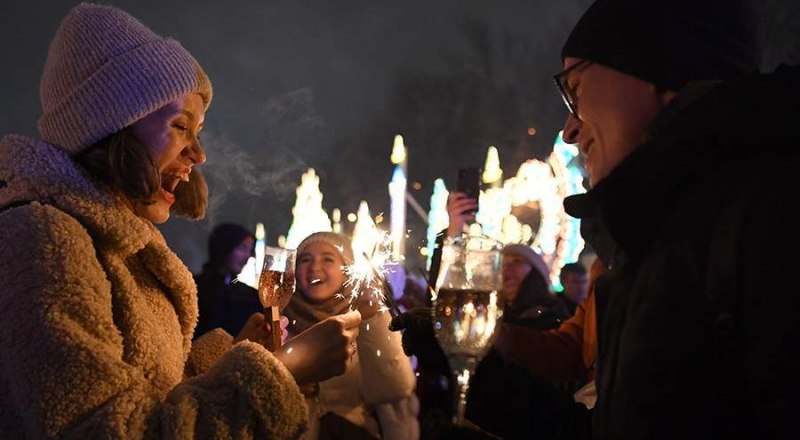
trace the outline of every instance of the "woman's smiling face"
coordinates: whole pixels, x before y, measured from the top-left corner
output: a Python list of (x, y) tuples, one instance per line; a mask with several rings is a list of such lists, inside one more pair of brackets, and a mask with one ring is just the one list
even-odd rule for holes
[(171, 206), (175, 203), (175, 188), (180, 184), (189, 180), (189, 175), (193, 166), (204, 163), (206, 159), (205, 153), (200, 143), (198, 136), (203, 127), (205, 112), (205, 106), (200, 94), (192, 93), (181, 98), (144, 117), (132, 125), (133, 133), (148, 149), (161, 177), (161, 188), (150, 204), (134, 202), (133, 209), (137, 215), (154, 223), (163, 223), (169, 218)]
[(345, 275), (343, 270), (344, 262), (340, 253), (333, 245), (322, 241), (318, 241), (307, 244), (298, 256), (296, 275), (300, 292), (311, 302), (322, 302), (332, 297), (340, 291), (345, 281)]

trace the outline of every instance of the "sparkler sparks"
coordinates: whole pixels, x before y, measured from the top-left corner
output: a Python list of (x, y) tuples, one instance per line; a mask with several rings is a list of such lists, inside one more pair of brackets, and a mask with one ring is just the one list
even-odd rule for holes
[(342, 268), (347, 278), (345, 286), (350, 287), (351, 295), (348, 299), (352, 310), (357, 309), (359, 302), (366, 293), (371, 302), (373, 298), (380, 300), (381, 304), (379, 308), (380, 312), (389, 311), (394, 317), (401, 312), (394, 302), (392, 289), (386, 277), (391, 271), (390, 265), (397, 262), (392, 259), (391, 245), (393, 241), (389, 235), (373, 226), (367, 233), (353, 239), (353, 247), (355, 256), (353, 264)]

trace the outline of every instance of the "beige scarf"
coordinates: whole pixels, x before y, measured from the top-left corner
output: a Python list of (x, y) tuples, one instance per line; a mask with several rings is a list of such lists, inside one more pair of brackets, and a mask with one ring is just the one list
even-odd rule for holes
[(292, 297), (291, 301), (283, 311), (284, 315), (289, 319), (289, 325), (287, 329), (291, 335), (296, 335), (304, 331), (315, 324), (329, 317), (344, 313), (349, 309), (349, 304), (347, 296), (350, 292), (345, 292), (343, 297), (338, 293), (321, 303), (310, 303), (301, 291), (297, 291)]

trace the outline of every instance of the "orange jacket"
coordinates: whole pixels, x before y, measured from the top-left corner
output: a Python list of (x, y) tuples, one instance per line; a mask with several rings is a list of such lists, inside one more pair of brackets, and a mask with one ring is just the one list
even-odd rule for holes
[(533, 372), (536, 376), (553, 381), (590, 380), (594, 378), (594, 363), (597, 351), (596, 322), (594, 293), (592, 289), (584, 302), (579, 305), (574, 316), (561, 324), (559, 328), (550, 330), (540, 330), (507, 324), (502, 325), (494, 345), (500, 353), (518, 362)]

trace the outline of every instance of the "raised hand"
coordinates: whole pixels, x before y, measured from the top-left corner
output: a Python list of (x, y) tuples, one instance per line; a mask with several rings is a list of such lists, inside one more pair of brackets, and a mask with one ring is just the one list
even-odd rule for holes
[(298, 384), (304, 384), (318, 382), (340, 375), (345, 372), (356, 349), (356, 339), (358, 335), (361, 316), (358, 310), (327, 318), (287, 341), (282, 347), (275, 352), (275, 356), (281, 361), (292, 374)]
[(475, 211), (478, 207), (478, 200), (468, 197), (467, 194), (460, 192), (453, 192), (449, 194), (447, 202), (447, 210), (449, 217), (449, 223), (447, 235), (450, 237), (454, 237), (462, 233), (466, 223), (475, 221)]
[[(248, 340), (263, 345), (268, 341), (272, 331), (271, 322), (266, 322), (264, 314), (258, 312), (251, 315), (248, 320), (234, 339), (234, 344), (244, 340)], [(280, 317), (280, 324), (281, 340), (284, 344), (287, 337), (288, 317)]]

